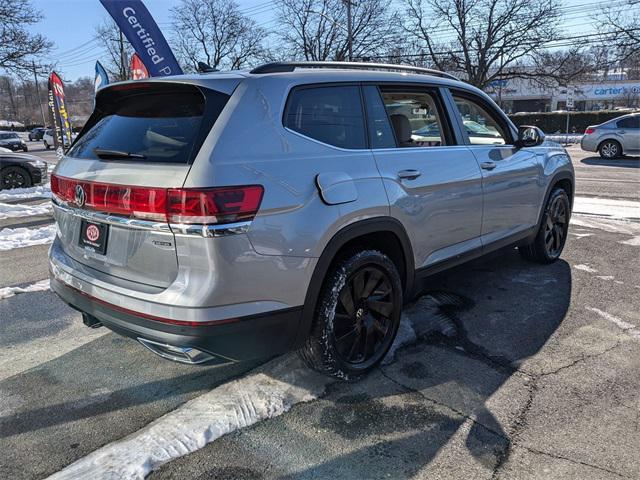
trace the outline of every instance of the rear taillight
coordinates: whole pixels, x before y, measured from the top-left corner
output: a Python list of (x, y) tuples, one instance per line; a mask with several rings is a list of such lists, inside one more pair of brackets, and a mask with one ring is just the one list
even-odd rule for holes
[(187, 189), (170, 189), (168, 195), (167, 214), (169, 223), (205, 224), (228, 223), (252, 219), (258, 211), (263, 195), (263, 187), (258, 185), (226, 187), (199, 190)]
[[(252, 220), (259, 209), (263, 194), (263, 187), (259, 185), (220, 187), (205, 189), (173, 189), (130, 186), (75, 180), (53, 174), (51, 178), (51, 188), (53, 195), (61, 201), (91, 210), (141, 219), (186, 224), (218, 224)], [(78, 186), (82, 187), (81, 195), (76, 191)]]
[(587, 127), (584, 133), (585, 135), (589, 135), (595, 132), (595, 129), (591, 127)]

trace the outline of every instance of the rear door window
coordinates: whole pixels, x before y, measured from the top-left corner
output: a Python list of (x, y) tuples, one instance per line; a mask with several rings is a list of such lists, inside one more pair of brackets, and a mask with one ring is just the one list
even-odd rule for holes
[(452, 144), (448, 139), (447, 128), (439, 107), (439, 101), (434, 92), (412, 88), (406, 89), (395, 87), (382, 87), (382, 97), (396, 140), (398, 147), (435, 147)]
[(349, 149), (362, 149), (366, 148), (365, 130), (359, 86), (339, 86), (301, 87), (293, 90), (288, 100), (284, 118), (284, 126), (303, 135), (324, 143), (338, 147)]
[(119, 90), (118, 86), (103, 92), (99, 95), (95, 111), (80, 136), (67, 155), (71, 157), (92, 159), (105, 158), (104, 151), (131, 154), (129, 158), (115, 156), (111, 159), (125, 159), (137, 162), (190, 163), (196, 155), (206, 136), (228, 100), (228, 95), (210, 90), (201, 90), (192, 85), (150, 84), (147, 88), (135, 86), (128, 89)]

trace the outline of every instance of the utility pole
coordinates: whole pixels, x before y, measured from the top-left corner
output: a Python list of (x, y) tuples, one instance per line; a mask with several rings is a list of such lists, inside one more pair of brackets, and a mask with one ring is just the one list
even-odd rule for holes
[(34, 77), (37, 95), (37, 98), (41, 113), (43, 125), (41, 126), (46, 127), (47, 123), (45, 117), (44, 111), (41, 100), (40, 95), (39, 86), (36, 68), (35, 61), (32, 61), (32, 66)]
[(127, 80), (126, 67), (126, 58), (124, 48), (124, 40), (122, 31), (120, 31), (119, 34), (120, 58), (121, 56), (120, 80), (123, 81)]
[(353, 55), (352, 46), (353, 42), (352, 21), (352, 7), (357, 5), (351, 0), (342, 0), (345, 5), (346, 3), (347, 9), (347, 31), (348, 53), (348, 60), (349, 62), (353, 61)]

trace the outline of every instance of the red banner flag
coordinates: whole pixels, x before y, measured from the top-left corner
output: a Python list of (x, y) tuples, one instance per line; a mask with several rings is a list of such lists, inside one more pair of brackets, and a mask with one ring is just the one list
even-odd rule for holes
[(132, 75), (132, 79), (135, 80), (149, 78), (149, 74), (147, 69), (137, 53), (134, 53), (131, 57), (131, 65), (130, 67)]
[(61, 157), (65, 149), (69, 147), (72, 141), (72, 129), (65, 103), (64, 83), (56, 72), (52, 72), (49, 77), (48, 86), (49, 106), (54, 134), (54, 145), (59, 156)]

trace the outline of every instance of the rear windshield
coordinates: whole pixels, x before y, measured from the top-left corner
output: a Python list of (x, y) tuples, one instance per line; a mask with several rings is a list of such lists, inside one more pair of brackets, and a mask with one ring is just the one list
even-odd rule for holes
[(18, 134), (16, 133), (0, 133), (0, 139), (12, 139), (19, 138)]
[(132, 154), (125, 160), (135, 162), (188, 163), (192, 161), (228, 99), (228, 95), (210, 90), (201, 90), (195, 86), (175, 84), (150, 84), (146, 87), (122, 85), (122, 91), (117, 86), (99, 95), (94, 113), (67, 155), (76, 158), (96, 159), (101, 157), (96, 152), (112, 151)]

